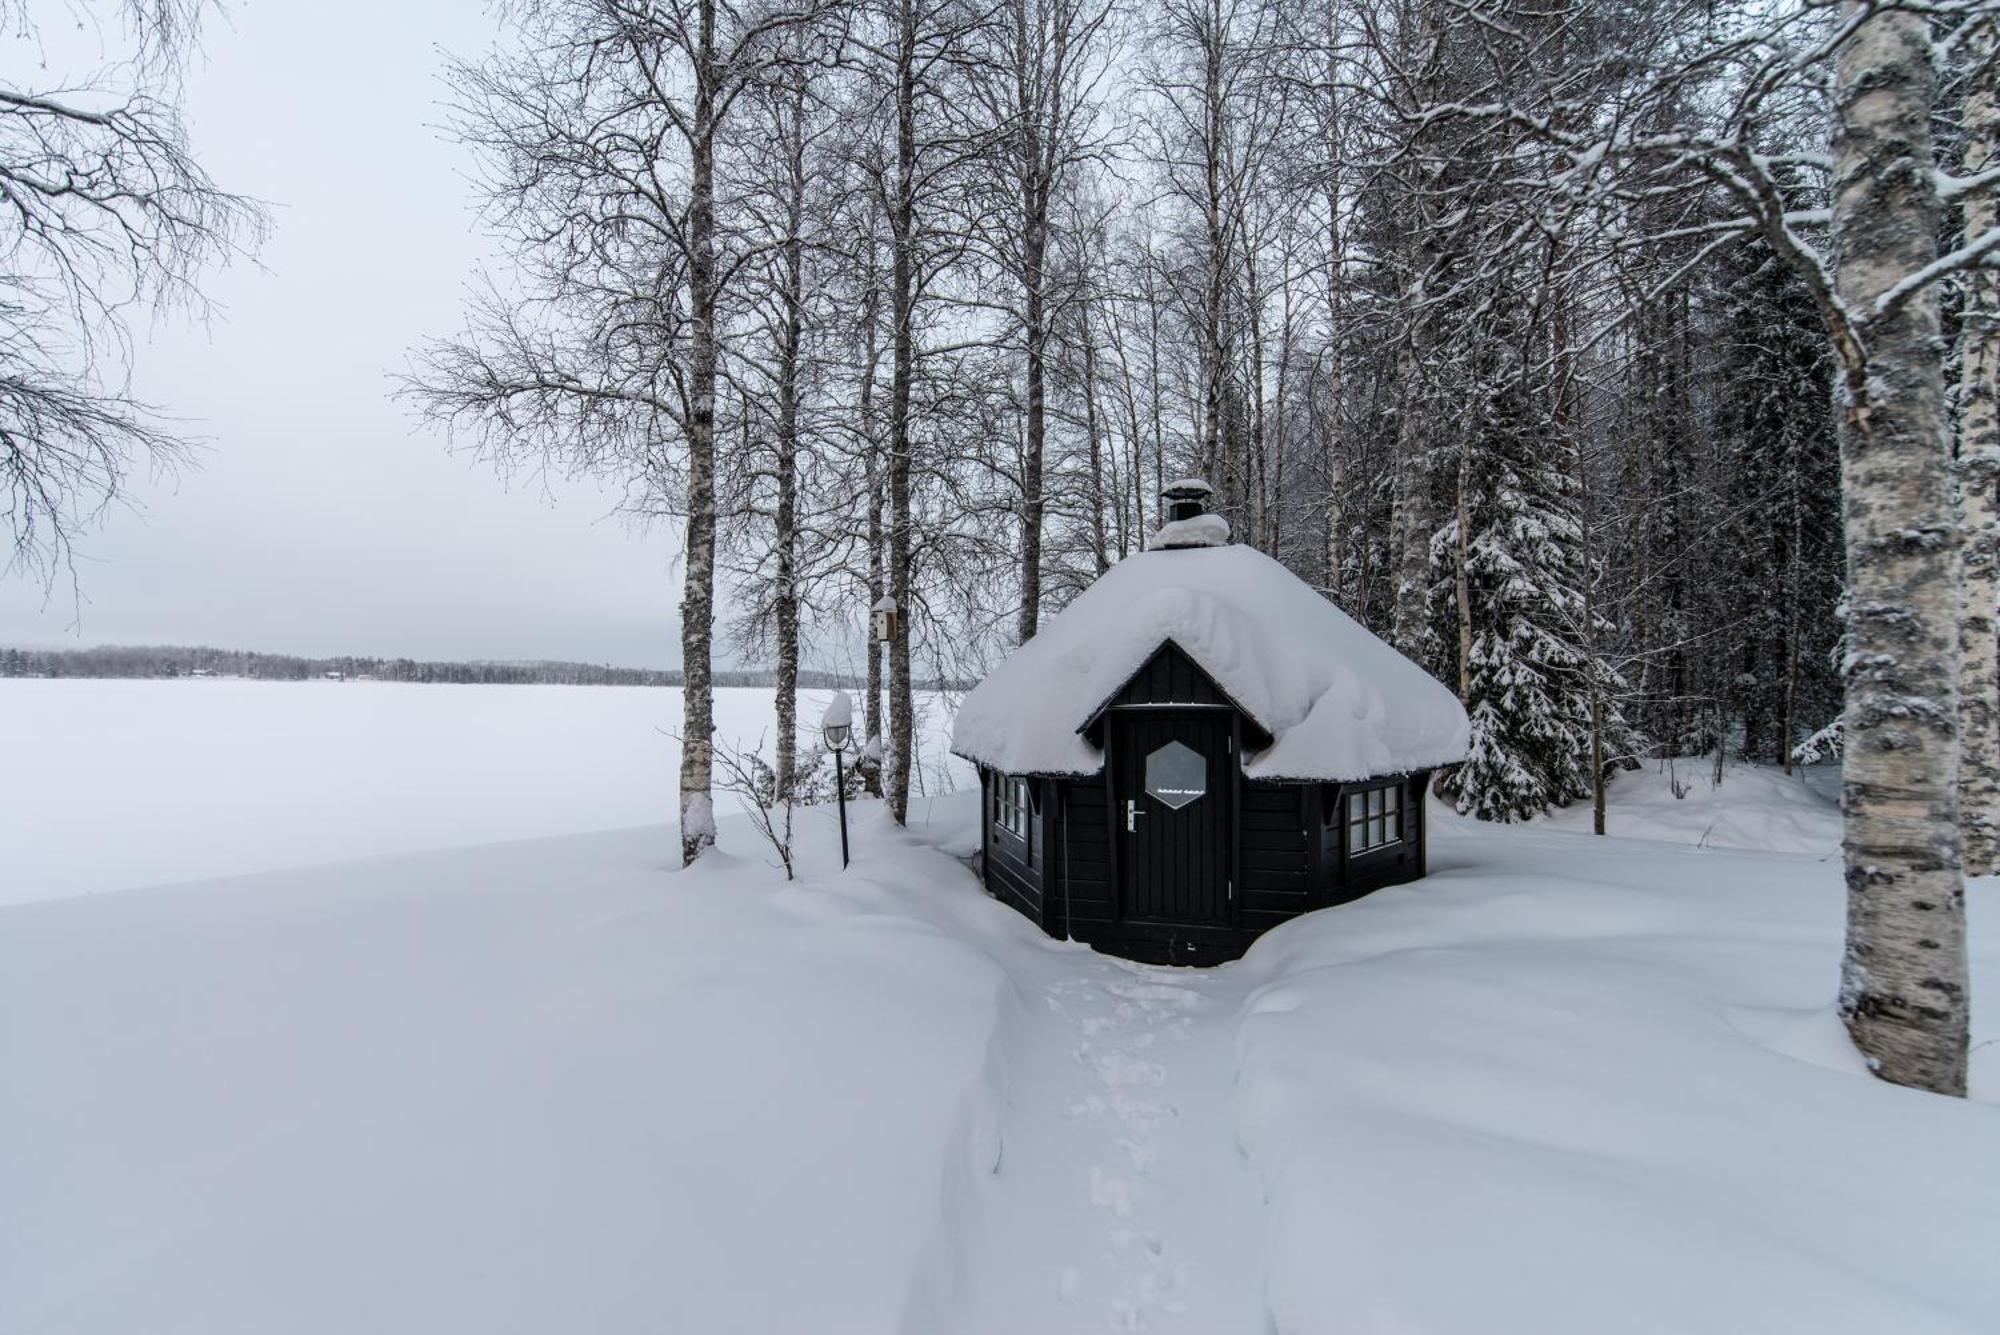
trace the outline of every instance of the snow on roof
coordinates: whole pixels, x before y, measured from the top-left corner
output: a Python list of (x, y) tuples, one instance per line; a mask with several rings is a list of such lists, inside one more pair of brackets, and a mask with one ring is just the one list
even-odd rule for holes
[(1203, 513), (1187, 519), (1170, 521), (1164, 524), (1148, 539), (1147, 548), (1153, 550), (1192, 547), (1218, 547), (1228, 544), (1231, 530), (1227, 521), (1221, 514)]
[(1166, 643), (1174, 642), (1275, 740), (1242, 766), (1251, 778), (1341, 781), (1429, 768), (1463, 759), (1469, 742), (1467, 716), (1451, 691), (1348, 616), (1277, 562), (1248, 546), (1150, 551), (1128, 558), (1103, 575), (965, 697), (953, 725), (953, 752), (1008, 773), (1089, 774), (1102, 770), (1102, 752), (1077, 731)]

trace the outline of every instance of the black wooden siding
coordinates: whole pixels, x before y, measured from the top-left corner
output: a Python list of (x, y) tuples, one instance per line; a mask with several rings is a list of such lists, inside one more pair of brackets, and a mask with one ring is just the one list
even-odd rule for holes
[[(1047, 926), (1044, 913), (1044, 869), (1046, 865), (1046, 841), (1036, 848), (1035, 836), (1043, 832), (1043, 823), (1031, 802), (1027, 840), (1015, 835), (993, 819), (994, 790), (1002, 777), (991, 771), (982, 771), (981, 800), (985, 876), (988, 887), (995, 895), (1038, 923)], [(1045, 785), (1039, 781), (1029, 780), (1031, 794)]]
[(1115, 702), (1120, 705), (1159, 704), (1229, 705), (1233, 703), (1196, 664), (1175, 646), (1168, 644), (1155, 653), (1118, 694)]
[(1110, 844), (1113, 834), (1109, 824), (1106, 794), (1102, 779), (1095, 777), (1081, 780), (1062, 780), (1055, 783), (1059, 796), (1060, 818), (1059, 873), (1061, 881), (1057, 902), (1051, 905), (1052, 916), (1059, 922), (1065, 912), (1071, 920), (1107, 922), (1115, 920)]
[(1111, 700), (1104, 702), (1098, 713), (1083, 729), (1086, 738), (1099, 747), (1104, 745), (1105, 719), (1110, 709), (1115, 707), (1181, 705), (1226, 707), (1239, 713), (1245, 746), (1254, 751), (1270, 744), (1271, 738), (1253, 719), (1241, 714), (1240, 707), (1221, 690), (1208, 675), (1171, 640), (1159, 648)]
[(1247, 782), (1241, 782), (1239, 863), (1241, 871), (1239, 926), (1259, 932), (1317, 906), (1309, 850), (1309, 786)]

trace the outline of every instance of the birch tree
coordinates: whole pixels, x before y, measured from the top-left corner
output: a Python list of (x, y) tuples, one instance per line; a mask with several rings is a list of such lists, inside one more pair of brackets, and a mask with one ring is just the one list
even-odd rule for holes
[(505, 466), (544, 464), (616, 478), (641, 492), (646, 505), (683, 515), (684, 586), (680, 612), (683, 687), (679, 809), (683, 861), (690, 863), (715, 841), (711, 771), (717, 522), (715, 462), (725, 296), (747, 258), (734, 243), (736, 219), (718, 216), (716, 150), (736, 99), (770, 72), (795, 63), (785, 36), (826, 12), (823, 0), (748, 10), (720, 0), (566, 0), (516, 13), (518, 49), (453, 69), (460, 133), (484, 153), (489, 214), (514, 249), (514, 282), (487, 284), (461, 337), (431, 346), (407, 388), (431, 418), (471, 433), (475, 447)]
[[(1965, 274), (1959, 353), (1958, 491), (1963, 539), (1963, 613), (1961, 626), (1960, 727), (1960, 797), (1966, 874), (1985, 877), (2000, 872), (2000, 660), (2000, 643), (1996, 642), (1995, 605), (2000, 596), (2000, 453), (2000, 281), (1983, 265)], [(1975, 179), (2000, 164), (2000, 99), (1996, 99), (1994, 64), (1996, 45), (1993, 21), (1989, 18), (1963, 43), (1968, 71), (1961, 128), (1963, 178)], [(1961, 233), (1969, 239), (1991, 234), (2000, 224), (2000, 212), (1990, 194), (1974, 193), (1964, 204)]]
[(1848, 312), (1867, 312), (1865, 378), (1847, 409), (1842, 444), (1849, 592), (1845, 777), (1848, 932), (1839, 1005), (1857, 1044), (1884, 1079), (1956, 1095), (1965, 1092), (1968, 1015), (1958, 801), (1957, 685), (1960, 587), (1935, 289), (1911, 283), (1938, 263), (1940, 210), (1931, 136), (1937, 86), (1928, 20), (1921, 14), (1850, 2), (1841, 15), (1852, 31), (1836, 55), (1834, 204), (1837, 298)]
[[(171, 470), (192, 458), (184, 435), (126, 386), (134, 348), (127, 322), (132, 310), (205, 312), (199, 285), (203, 273), (260, 241), (267, 219), (256, 203), (222, 189), (200, 165), (175, 100), (183, 65), (196, 40), (205, 0), (129, 0), (118, 7), (125, 49), (119, 62), (42, 85), (9, 75), (0, 81), (0, 328), (0, 525), (7, 529), (8, 550), (0, 574), (24, 569), (50, 581), (72, 565), (74, 542), (93, 522), (126, 498), (133, 469)], [(0, 6), (10, 39), (33, 45), (37, 5)]]

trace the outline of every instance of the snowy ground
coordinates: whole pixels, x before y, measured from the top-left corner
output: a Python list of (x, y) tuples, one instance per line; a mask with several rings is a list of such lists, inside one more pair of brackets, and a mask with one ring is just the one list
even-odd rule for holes
[[(1616, 773), (1607, 791), (1607, 835), (1721, 848), (1823, 855), (1838, 853), (1841, 837), (1839, 802), (1840, 777), (1838, 763), (1796, 769), (1789, 777), (1775, 767), (1726, 764), (1720, 784), (1716, 782), (1712, 759), (1697, 759), (1651, 762), (1638, 771)], [(1558, 810), (1536, 823), (1543, 827), (1590, 833), (1593, 821), (1589, 802)]]
[[(1645, 1335), (1650, 1332), (1989, 1332), (2000, 1327), (2000, 1045), (1984, 999), (2000, 994), (2000, 882), (1974, 889), (1977, 1103), (1937, 1099), (1882, 1085), (1859, 1071), (1829, 1009), (1842, 922), (1838, 862), (1821, 853), (1774, 854), (1633, 839), (1440, 821), (1429, 879), (1282, 927), (1238, 965), (1198, 972), (1126, 965), (1044, 937), (983, 894), (962, 861), (975, 837), (965, 794), (921, 804), (912, 834), (857, 809), (854, 868), (840, 874), (830, 812), (807, 816), (800, 883), (784, 887), (739, 821), (724, 821), (725, 854), (678, 873), (669, 829), (573, 836), (0, 907), (0, 1330), (10, 1335), (693, 1331), (753, 1335), (1045, 1335), (1130, 1330), (1212, 1335)], [(1730, 775), (1724, 793), (1783, 822), (1819, 809)]]
[[(675, 811), (681, 695), (675, 688), (418, 685), (360, 682), (33, 680), (0, 680), (0, 763), (0, 903), (318, 864), (353, 858), (655, 824)], [(769, 690), (717, 690), (717, 736), (747, 749), (769, 736), (772, 714)], [(931, 788), (965, 781), (969, 771), (945, 761), (942, 708), (925, 696), (924, 778)], [(805, 692), (800, 717), (813, 724), (830, 692)]]

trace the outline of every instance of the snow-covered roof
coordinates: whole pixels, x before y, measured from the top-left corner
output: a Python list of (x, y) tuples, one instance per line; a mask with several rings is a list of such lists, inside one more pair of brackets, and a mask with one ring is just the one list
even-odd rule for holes
[(1148, 551), (1128, 558), (1104, 574), (964, 698), (954, 723), (952, 750), (962, 757), (1010, 773), (1089, 774), (1101, 771), (1103, 755), (1080, 731), (1164, 643), (1173, 642), (1275, 740), (1242, 766), (1251, 778), (1340, 781), (1430, 768), (1464, 759), (1468, 742), (1468, 719), (1453, 693), (1269, 557), (1247, 546)]

